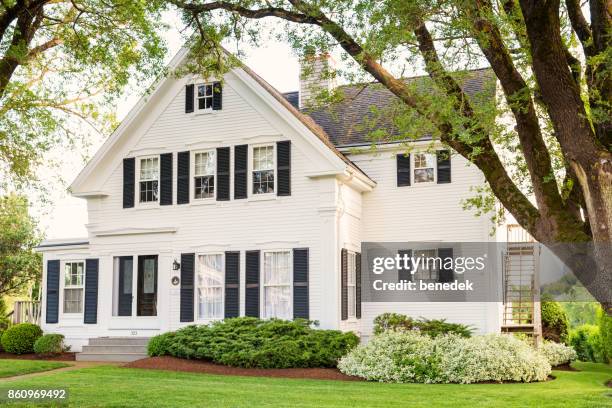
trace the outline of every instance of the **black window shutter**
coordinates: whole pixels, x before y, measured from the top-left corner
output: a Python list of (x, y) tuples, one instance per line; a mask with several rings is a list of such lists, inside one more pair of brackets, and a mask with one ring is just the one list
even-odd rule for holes
[(356, 253), (356, 258), (355, 262), (356, 272), (355, 279), (356, 277), (356, 291), (355, 289), (356, 297), (356, 318), (359, 319), (361, 318), (361, 307), (362, 309), (361, 300), (361, 253)]
[(399, 154), (395, 157), (397, 157), (397, 187), (406, 186), (410, 186), (410, 181), (411, 177), (410, 172), (410, 154)]
[(278, 181), (277, 194), (279, 196), (291, 196), (291, 141), (281, 141), (277, 143), (277, 177)]
[(247, 187), (248, 155), (248, 145), (239, 145), (234, 147), (234, 199), (243, 199), (247, 198)]
[(230, 147), (223, 147), (221, 148), (217, 148), (217, 188), (216, 197), (217, 201), (226, 201), (230, 199)]
[(58, 323), (59, 299), (59, 284), (60, 260), (50, 260), (47, 262), (46, 303), (46, 323), (51, 324)]
[(348, 288), (347, 284), (348, 276), (348, 250), (343, 248), (341, 251), (341, 320), (348, 320)]
[(123, 208), (130, 208), (134, 207), (135, 185), (135, 158), (125, 158), (123, 161)]
[(412, 254), (412, 250), (406, 249), (408, 250), (399, 250), (398, 253), (402, 259), (402, 266), (403, 262), (404, 255), (407, 255), (408, 259), (407, 263), (406, 268), (402, 267), (398, 268), (398, 282), (405, 281), (412, 281), (412, 275), (411, 271), (412, 267), (412, 263), (410, 261)]
[(246, 283), (245, 296), (245, 316), (260, 318), (260, 290), (259, 286), (260, 278), (260, 251), (246, 251), (245, 266)]
[(171, 153), (160, 154), (160, 205), (173, 205), (173, 154)]
[(192, 254), (181, 254), (181, 277), (180, 300), (180, 322), (194, 322), (194, 271), (195, 255), (191, 253)]
[(308, 286), (309, 274), (309, 251), (306, 247), (305, 249), (293, 249), (293, 317), (298, 318), (309, 319), (309, 290)]
[(239, 307), (239, 286), (240, 264), (240, 252), (236, 251), (229, 252), (225, 252), (225, 308), (224, 317), (229, 318), (238, 317), (240, 312)]
[(177, 155), (177, 204), (185, 204), (189, 203), (190, 199), (190, 182), (189, 178), (190, 170), (190, 154), (189, 150), (184, 152), (179, 152)]
[(438, 150), (437, 153), (437, 184), (450, 183), (451, 181), (451, 155), (449, 150)]
[(84, 324), (97, 324), (98, 295), (99, 259), (86, 259), (85, 272), (84, 317)]
[(452, 267), (445, 267), (453, 264), (449, 262), (448, 263), (447, 259), (453, 259), (453, 248), (438, 248), (438, 256), (442, 261), (442, 266), (439, 272), (439, 282), (453, 282), (454, 278), (454, 271)]
[(190, 84), (185, 86), (185, 113), (192, 113), (194, 110), (194, 84)]
[(213, 85), (213, 110), (221, 110), (222, 108), (222, 86), (221, 82), (214, 82)]

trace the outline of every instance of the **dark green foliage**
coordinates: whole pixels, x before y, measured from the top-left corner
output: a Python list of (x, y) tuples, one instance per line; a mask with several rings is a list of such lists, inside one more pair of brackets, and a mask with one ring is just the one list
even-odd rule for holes
[(34, 345), (37, 339), (43, 335), (43, 333), (39, 326), (29, 323), (23, 323), (12, 326), (3, 333), (1, 341), (3, 347), (6, 352), (15, 354), (32, 353)]
[(579, 360), (591, 362), (604, 362), (604, 359), (602, 345), (602, 339), (600, 334), (599, 327), (592, 325), (582, 325), (571, 332), (569, 339), (570, 345), (574, 348), (577, 353)]
[(612, 317), (608, 315), (602, 310), (600, 310), (599, 323), (599, 329), (601, 341), (602, 349), (603, 362), (609, 363), (612, 362)]
[(395, 313), (385, 313), (378, 316), (374, 319), (374, 334), (379, 334), (389, 330), (417, 330), (424, 334), (434, 337), (443, 334), (452, 333), (457, 334), (463, 337), (471, 337), (472, 333), (472, 329), (466, 325), (455, 323), (449, 323), (444, 319), (428, 319), (422, 318), (415, 320), (408, 316)]
[(0, 330), (0, 352), (4, 351), (4, 348), (2, 347), (2, 343), (1, 341), (4, 331), (2, 330)]
[(566, 313), (559, 303), (552, 301), (541, 301), (541, 312), (542, 332), (544, 339), (560, 343), (566, 343), (568, 335), (568, 318)]
[(60, 334), (47, 334), (43, 336), (38, 338), (34, 344), (33, 349), (36, 354), (46, 356), (61, 354), (61, 353), (67, 349), (64, 345), (64, 336)]
[(8, 316), (7, 310), (6, 303), (4, 299), (0, 298), (0, 332), (6, 330), (10, 324), (10, 320)]
[(305, 320), (286, 321), (274, 319), (266, 321), (248, 317), (241, 317), (214, 323), (208, 326), (191, 326), (153, 338), (149, 346), (149, 355), (170, 355), (181, 358), (206, 360), (225, 365), (244, 367), (277, 368), (335, 367), (339, 358), (357, 345), (359, 340), (355, 334), (329, 330), (318, 330), (310, 327), (310, 322)]

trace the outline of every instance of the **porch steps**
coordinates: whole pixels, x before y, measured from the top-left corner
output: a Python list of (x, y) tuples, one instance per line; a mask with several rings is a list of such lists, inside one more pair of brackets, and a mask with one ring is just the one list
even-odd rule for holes
[(100, 337), (98, 338), (91, 338), (88, 345), (83, 346), (82, 352), (76, 354), (76, 361), (97, 361), (120, 362), (129, 362), (148, 357), (146, 351), (149, 338), (123, 337)]

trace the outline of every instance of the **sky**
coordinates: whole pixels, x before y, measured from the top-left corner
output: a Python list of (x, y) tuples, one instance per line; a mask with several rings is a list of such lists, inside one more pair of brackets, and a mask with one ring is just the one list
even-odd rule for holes
[[(255, 48), (246, 47), (242, 48), (248, 55), (242, 60), (263, 78), (282, 92), (298, 90), (299, 78), (299, 62), (287, 44), (277, 42), (267, 41), (265, 47)], [(46, 239), (58, 239), (86, 237), (87, 212), (85, 199), (71, 197), (61, 186), (55, 193), (52, 199), (54, 203), (49, 212), (40, 216), (40, 227), (46, 234)], [(169, 51), (167, 57), (168, 62), (182, 46), (182, 40), (179, 33), (180, 23), (176, 17), (171, 15), (166, 15), (164, 19), (169, 26), (169, 30), (164, 35)], [(60, 172), (62, 178), (69, 185), (84, 166), (77, 153), (62, 161)], [(126, 93), (117, 106), (117, 117), (122, 120), (142, 95), (133, 90)], [(89, 149), (90, 156), (94, 154), (105, 138), (99, 138)], [(50, 182), (58, 182), (56, 179)]]

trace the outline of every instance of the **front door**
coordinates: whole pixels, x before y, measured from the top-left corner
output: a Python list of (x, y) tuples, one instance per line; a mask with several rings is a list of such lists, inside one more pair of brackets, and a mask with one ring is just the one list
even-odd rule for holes
[(145, 255), (138, 257), (138, 274), (137, 297), (137, 316), (157, 316), (157, 286), (158, 264), (158, 255)]

